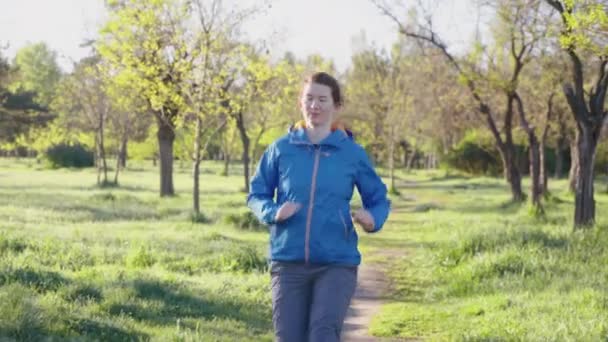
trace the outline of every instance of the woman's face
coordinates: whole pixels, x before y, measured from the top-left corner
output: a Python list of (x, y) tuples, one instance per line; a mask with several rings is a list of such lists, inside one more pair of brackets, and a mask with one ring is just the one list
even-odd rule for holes
[(300, 106), (304, 119), (308, 126), (316, 127), (325, 126), (330, 126), (338, 109), (333, 100), (330, 87), (319, 83), (310, 82), (305, 84), (300, 101)]

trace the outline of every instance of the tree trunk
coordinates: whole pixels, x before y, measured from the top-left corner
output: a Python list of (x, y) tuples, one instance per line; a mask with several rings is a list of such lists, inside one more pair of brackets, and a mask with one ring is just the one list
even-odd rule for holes
[(591, 227), (595, 222), (594, 180), (594, 171), (595, 155), (599, 134), (594, 137), (593, 130), (586, 127), (581, 129), (580, 126), (577, 132), (576, 142), (578, 153), (578, 166), (575, 187), (575, 207), (574, 224), (575, 228), (582, 228)]
[(127, 142), (128, 138), (126, 134), (124, 134), (121, 139), (121, 143), (118, 151), (117, 158), (115, 174), (114, 179), (114, 184), (118, 185), (118, 178), (120, 169), (124, 169), (126, 166), (126, 156)]
[(547, 194), (548, 192), (548, 174), (546, 164), (546, 162), (545, 139), (542, 139), (539, 145), (540, 161), (539, 160), (540, 166), (539, 164), (540, 170), (540, 186), (541, 194)]
[(231, 158), (232, 157), (228, 154), (225, 154), (224, 157), (224, 169), (223, 174), (224, 176), (228, 176), (229, 174), (229, 169)]
[(197, 216), (200, 212), (199, 193), (199, 179), (201, 156), (201, 140), (202, 122), (201, 118), (197, 115), (196, 122), (196, 127), (194, 143), (193, 169), (193, 211)]
[(552, 119), (553, 109), (553, 100), (555, 93), (551, 93), (548, 99), (547, 104), (547, 110), (546, 117), (543, 129), (541, 135), (541, 139), (539, 148), (540, 156), (540, 189), (543, 195), (548, 193), (548, 173), (546, 169), (545, 147), (549, 129), (550, 123)]
[(248, 193), (249, 191), (249, 168), (250, 158), (249, 154), (250, 144), (250, 140), (247, 134), (246, 127), (245, 127), (243, 114), (244, 113), (240, 112), (235, 115), (236, 121), (237, 126), (243, 147), (242, 161), (243, 165), (244, 175), (244, 191)]
[(160, 172), (160, 196), (162, 197), (175, 195), (173, 180), (173, 145), (175, 137), (174, 129), (171, 124), (162, 119), (157, 119), (158, 127), (157, 135), (159, 146)]
[(417, 152), (415, 148), (416, 147), (412, 147), (412, 151), (409, 156), (406, 166), (407, 172), (410, 172), (413, 166), (414, 162), (416, 158)]
[(541, 154), (538, 139), (536, 135), (535, 128), (529, 124), (525, 114), (523, 102), (517, 92), (512, 93), (512, 99), (516, 102), (520, 118), (520, 122), (523, 129), (528, 134), (529, 152), (529, 166), (531, 181), (530, 193), (532, 205), (535, 209), (537, 214), (541, 214), (544, 212), (541, 201), (542, 188), (541, 179)]
[(101, 166), (101, 159), (100, 154), (101, 156), (100, 147), (99, 135), (97, 132), (95, 135), (95, 154), (94, 158), (95, 158), (94, 162), (97, 172), (97, 183), (96, 183), (99, 187), (102, 183), (101, 182), (101, 173), (102, 175)]
[(100, 128), (99, 132), (100, 144), (100, 151), (102, 164), (103, 176), (103, 183), (104, 185), (108, 183), (107, 171), (108, 171), (106, 158), (105, 149), (104, 129), (104, 125), (103, 118), (101, 118), (100, 121)]
[(113, 184), (118, 185), (118, 179), (120, 167), (120, 158), (117, 158), (116, 165), (115, 173), (114, 178)]
[(511, 146), (505, 144), (498, 148), (500, 154), (503, 162), (504, 171), (504, 175), (508, 183), (509, 183), (512, 195), (512, 201), (517, 202), (522, 202), (525, 198), (522, 190), (521, 183), (521, 174), (519, 170), (515, 161), (515, 152), (514, 147), (511, 143)]
[(576, 141), (571, 141), (570, 147), (571, 163), (569, 173), (569, 191), (574, 194), (576, 190), (576, 184), (577, 178), (579, 174), (579, 156), (578, 158), (579, 153)]
[(118, 156), (118, 163), (119, 167), (123, 169), (126, 168), (127, 156), (128, 137), (129, 136), (125, 134), (122, 138)]
[(541, 154), (539, 144), (533, 130), (528, 135), (530, 147), (530, 173), (532, 182), (530, 192), (531, 192), (530, 197), (531, 195), (532, 204), (538, 211), (542, 212), (541, 196), (543, 192), (541, 178)]

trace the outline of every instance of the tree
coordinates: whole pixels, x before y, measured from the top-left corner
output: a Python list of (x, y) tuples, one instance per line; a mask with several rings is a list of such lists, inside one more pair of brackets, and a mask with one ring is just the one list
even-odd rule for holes
[(126, 168), (128, 154), (128, 145), (130, 141), (140, 141), (146, 139), (151, 123), (146, 118), (145, 114), (149, 109), (144, 99), (135, 90), (133, 86), (112, 82), (112, 77), (106, 78), (104, 89), (110, 100), (111, 108), (108, 118), (108, 128), (110, 128), (110, 134), (114, 137), (117, 142), (115, 175), (113, 183), (118, 184), (119, 171)]
[[(563, 85), (563, 90), (576, 123), (576, 154), (573, 163), (577, 164), (576, 173), (574, 229), (590, 227), (595, 223), (594, 168), (596, 150), (608, 112), (605, 107), (608, 88), (608, 47), (606, 43), (608, 36), (608, 5), (605, 1), (597, 0), (544, 0), (552, 6), (562, 19), (561, 43), (569, 58), (571, 69), (571, 80)], [(594, 69), (589, 65), (587, 71), (583, 63), (585, 55), (596, 60)], [(590, 74), (594, 74), (596, 80), (586, 84), (585, 80)]]
[(108, 169), (106, 151), (106, 128), (111, 109), (111, 101), (106, 92), (105, 81), (99, 56), (93, 56), (84, 59), (74, 66), (74, 71), (59, 84), (58, 95), (52, 103), (52, 108), (61, 114), (59, 119), (66, 127), (94, 134), (95, 158), (97, 169), (97, 184), (103, 186), (109, 184), (108, 177)]
[(546, 152), (550, 144), (554, 147), (556, 166), (554, 171), (555, 177), (559, 179), (563, 165), (563, 151), (568, 140), (566, 131), (568, 124), (567, 119), (564, 115), (565, 98), (559, 93), (559, 87), (565, 78), (562, 71), (565, 67), (564, 60), (561, 55), (556, 41), (551, 38), (539, 46), (539, 55), (531, 61), (528, 72), (524, 74), (520, 83), (521, 95), (527, 104), (531, 126), (539, 128), (540, 177), (540, 189), (543, 194), (548, 194), (548, 187), (549, 173)]
[(541, 203), (542, 188), (541, 171), (541, 161), (540, 142), (536, 130), (536, 126), (531, 122), (526, 110), (519, 90), (522, 72), (525, 66), (531, 62), (541, 39), (546, 36), (548, 25), (542, 21), (547, 15), (541, 10), (541, 2), (537, 0), (526, 0), (508, 1), (498, 0), (497, 14), (499, 19), (500, 31), (496, 36), (497, 46), (508, 51), (509, 60), (501, 61), (503, 65), (512, 70), (501, 77), (498, 83), (500, 88), (507, 98), (507, 112), (512, 111), (515, 104), (519, 115), (520, 125), (528, 137), (531, 184), (530, 195), (532, 204), (537, 214), (543, 214), (544, 210)]
[(171, 196), (175, 193), (173, 183), (173, 145), (175, 138), (175, 128), (177, 120), (184, 115), (186, 104), (182, 84), (191, 71), (191, 54), (185, 41), (185, 25), (191, 9), (187, 2), (178, 0), (160, 0), (156, 1), (134, 0), (114, 0), (106, 2), (110, 11), (108, 22), (101, 30), (97, 48), (100, 54), (109, 64), (115, 74), (114, 81), (133, 85), (142, 96), (156, 120), (160, 162), (160, 196)]
[[(191, 156), (193, 160), (193, 210), (196, 216), (200, 213), (199, 196), (199, 169), (204, 153), (211, 141), (223, 128), (227, 123), (228, 115), (232, 114), (231, 103), (233, 96), (229, 91), (239, 76), (239, 71), (244, 66), (239, 64), (246, 48), (238, 39), (240, 26), (253, 15), (258, 12), (259, 7), (254, 7), (237, 10), (227, 13), (222, 10), (222, 0), (216, 0), (208, 1), (198, 0), (192, 2), (192, 10), (200, 26), (192, 31), (194, 49), (189, 50), (192, 72), (186, 77), (182, 92), (185, 96), (191, 119), (195, 122), (193, 150)], [(207, 139), (204, 144), (203, 138)]]
[(376, 161), (384, 160), (383, 156), (387, 146), (386, 125), (386, 120), (390, 106), (388, 100), (395, 92), (388, 83), (391, 75), (391, 61), (385, 52), (372, 47), (367, 47), (352, 56), (352, 67), (346, 75), (347, 83), (345, 94), (348, 101), (344, 116), (352, 120), (359, 140), (371, 150), (372, 157)]
[[(523, 67), (521, 63), (515, 65), (507, 82), (509, 86), (503, 88), (507, 90), (507, 107), (503, 115), (503, 122), (502, 129), (499, 129), (497, 122), (497, 115), (490, 100), (483, 97), (482, 90), (483, 84), (490, 79), (484, 76), (482, 67), (471, 65), (465, 61), (460, 60), (449, 51), (447, 44), (442, 41), (438, 33), (433, 30), (432, 17), (428, 14), (424, 19), (426, 23), (417, 23), (413, 26), (404, 24), (385, 1), (379, 0), (372, 0), (382, 13), (391, 19), (398, 26), (400, 34), (436, 48), (446, 58), (448, 63), (452, 66), (468, 89), (471, 96), (477, 104), (477, 109), (486, 123), (495, 140), (504, 165), (505, 177), (510, 184), (513, 201), (522, 201), (524, 197), (521, 187), (521, 176), (515, 161), (515, 150), (512, 131), (513, 127), (512, 122), (514, 114), (513, 105), (515, 97), (512, 90)], [(522, 59), (530, 47), (522, 44), (519, 51), (512, 51)], [(475, 60), (481, 56), (482, 48), (478, 43), (471, 59)], [(419, 20), (414, 16), (413, 21)]]
[(224, 127), (220, 132), (220, 141), (219, 146), (222, 153), (223, 160), (224, 164), (224, 169), (222, 172), (222, 176), (229, 176), (229, 171), (230, 163), (232, 159), (238, 152), (239, 146), (238, 133), (235, 122), (233, 120), (229, 120)]
[[(48, 111), (49, 100), (55, 90), (54, 88), (61, 75), (55, 60), (55, 53), (50, 50), (43, 43), (27, 46), (19, 50), (12, 66), (8, 62), (0, 53), (0, 142), (4, 143), (3, 149), (10, 150), (15, 150), (22, 147), (27, 150), (27, 146), (22, 146), (24, 139), (23, 135), (27, 135), (30, 130), (46, 126), (55, 116)], [(17, 144), (15, 140), (22, 141)]]
[(254, 153), (259, 152), (258, 146), (261, 138), (270, 128), (283, 125), (288, 118), (281, 114), (289, 103), (295, 104), (297, 100), (295, 85), (295, 78), (291, 72), (292, 68), (288, 62), (284, 60), (275, 65), (271, 64), (267, 56), (261, 55), (251, 47), (243, 56), (243, 60), (240, 64), (244, 66), (239, 72), (238, 77), (243, 83), (233, 85), (228, 106), (231, 119), (234, 120), (242, 143), (242, 158), (244, 173), (244, 191), (249, 192), (249, 181), (252, 147)]
[(45, 43), (37, 43), (28, 45), (17, 51), (13, 64), (16, 69), (17, 77), (10, 86), (12, 93), (33, 91), (35, 94), (35, 101), (44, 108), (47, 108), (51, 102), (55, 92), (55, 88), (61, 77), (61, 71), (57, 63), (56, 52), (52, 51)]

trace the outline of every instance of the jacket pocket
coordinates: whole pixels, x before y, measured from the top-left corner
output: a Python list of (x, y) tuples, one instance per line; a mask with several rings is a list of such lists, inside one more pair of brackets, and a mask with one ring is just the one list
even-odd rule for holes
[(349, 229), (343, 214), (341, 210), (338, 210), (338, 213), (341, 221), (343, 225), (344, 231), (344, 236), (346, 240), (349, 240), (349, 237), (350, 229)]

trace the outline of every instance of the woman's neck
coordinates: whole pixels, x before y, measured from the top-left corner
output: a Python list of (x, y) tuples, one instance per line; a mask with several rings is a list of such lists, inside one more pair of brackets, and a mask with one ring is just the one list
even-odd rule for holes
[(328, 136), (329, 136), (331, 132), (330, 125), (325, 125), (321, 126), (317, 126), (315, 127), (311, 126), (307, 126), (306, 131), (307, 135), (309, 139), (313, 144), (317, 144)]

